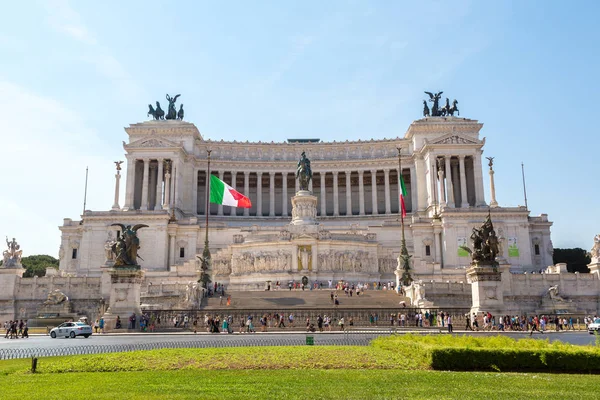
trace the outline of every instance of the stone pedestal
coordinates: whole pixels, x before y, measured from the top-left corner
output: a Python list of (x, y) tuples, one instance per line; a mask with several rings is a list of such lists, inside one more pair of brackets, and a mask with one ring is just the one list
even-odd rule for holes
[(299, 190), (291, 200), (292, 202), (292, 218), (291, 225), (313, 225), (317, 224), (316, 218), (317, 214), (317, 197), (312, 195), (309, 191)]
[(590, 273), (592, 274), (596, 274), (599, 279), (600, 279), (600, 260), (592, 258), (592, 263), (588, 264), (588, 268), (590, 269)]
[(0, 321), (12, 320), (16, 318), (17, 312), (15, 305), (15, 288), (22, 277), (25, 270), (21, 267), (17, 268), (6, 268), (0, 267)]
[(498, 314), (504, 312), (503, 287), (501, 277), (501, 272), (497, 267), (487, 266), (476, 266), (469, 267), (466, 272), (468, 282), (471, 284), (472, 294), (472, 304), (471, 313), (490, 312), (493, 314)]
[(138, 326), (141, 313), (140, 294), (141, 296), (141, 285), (143, 277), (143, 271), (141, 271), (139, 266), (129, 266), (127, 267), (117, 267), (110, 269), (106, 272), (110, 277), (110, 294), (109, 307), (103, 317), (106, 324), (105, 330), (110, 331), (115, 330), (117, 316), (121, 318), (122, 329), (127, 329), (129, 317), (134, 313), (136, 314), (136, 327)]

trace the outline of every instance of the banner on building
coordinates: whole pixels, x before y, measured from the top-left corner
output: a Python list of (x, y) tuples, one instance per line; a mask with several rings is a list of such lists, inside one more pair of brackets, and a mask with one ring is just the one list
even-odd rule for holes
[(461, 246), (465, 246), (468, 247), (467, 242), (467, 238), (465, 237), (459, 237), (458, 239), (457, 237), (458, 251), (458, 256), (461, 257), (468, 257), (470, 256), (469, 252), (462, 248), (461, 247)]
[(508, 240), (508, 256), (511, 257), (519, 257), (519, 249), (517, 243), (517, 238), (515, 237), (509, 237)]

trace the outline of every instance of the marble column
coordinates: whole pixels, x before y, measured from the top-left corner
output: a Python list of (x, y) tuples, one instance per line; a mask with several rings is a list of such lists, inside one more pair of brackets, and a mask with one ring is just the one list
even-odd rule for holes
[[(248, 197), (250, 196), (249, 183), (249, 178), (250, 172), (248, 171), (244, 171), (244, 192), (243, 194)], [(250, 208), (244, 208), (243, 215), (245, 216), (249, 216)]]
[(375, 170), (371, 170), (371, 178), (372, 198), (372, 215), (376, 215), (378, 214), (377, 195), (377, 190), (376, 175), (377, 171)]
[(442, 166), (442, 159), (437, 159), (438, 165), (438, 178), (440, 189), (439, 188), (440, 198), (440, 206), (445, 208), (446, 204), (446, 193), (444, 179), (444, 172)]
[(192, 192), (192, 204), (191, 208), (192, 212), (194, 215), (198, 214), (198, 187), (199, 189), (198, 183), (199, 171), (198, 169), (194, 167), (193, 171)]
[(275, 172), (269, 172), (270, 180), (270, 207), (269, 216), (274, 217), (275, 215)]
[(359, 215), (365, 215), (365, 208), (364, 187), (364, 171), (360, 170), (358, 171), (359, 177)]
[(175, 164), (172, 167), (172, 198), (171, 196), (172, 201), (171, 206), (172, 204), (173, 208), (178, 207), (179, 201), (178, 187), (179, 185), (179, 165)]
[(338, 177), (339, 173), (335, 170), (333, 173), (333, 215), (335, 216), (339, 216), (339, 201), (338, 182)]
[(262, 216), (262, 172), (257, 172), (257, 198), (256, 215), (258, 216)]
[(158, 210), (162, 208), (162, 188), (163, 178), (164, 158), (160, 158), (156, 161), (158, 161), (158, 166), (157, 177), (156, 190), (155, 203), (154, 210)]
[(418, 210), (419, 203), (418, 202), (418, 191), (416, 187), (417, 178), (416, 175), (416, 170), (414, 166), (411, 166), (409, 169), (411, 182), (410, 183), (411, 205), (411, 212)]
[(282, 172), (282, 216), (287, 216), (288, 214), (287, 208), (288, 203), (287, 188), (287, 183), (288, 173), (284, 172), (283, 174)]
[(148, 204), (148, 209), (154, 209), (154, 205), (156, 201), (155, 197), (156, 193), (156, 190), (155, 190), (157, 182), (157, 165), (152, 165), (154, 164), (150, 163), (150, 172), (149, 177), (150, 181), (149, 185)]
[(460, 178), (461, 196), (461, 208), (468, 208), (469, 206), (467, 196), (466, 178), (465, 167), (465, 156), (460, 154), (459, 159)]
[[(235, 190), (237, 190), (236, 184), (237, 172), (238, 171), (231, 171), (231, 182), (230, 186)], [(231, 208), (230, 213), (231, 216), (236, 216), (237, 211), (237, 207), (229, 207)]]
[(451, 156), (447, 155), (449, 156), (445, 156), (446, 185), (447, 197), (446, 201), (447, 203), (447, 207), (454, 208), (455, 206), (454, 194), (454, 190), (452, 182), (451, 160)]
[(171, 165), (169, 164), (166, 169), (165, 176), (165, 193), (164, 198), (163, 209), (167, 210), (170, 206), (170, 201), (171, 173)]
[(148, 203), (149, 181), (149, 167), (150, 161), (147, 157), (143, 159), (144, 166), (143, 175), (142, 196), (141, 201), (141, 205), (140, 209), (143, 210), (148, 210)]
[(351, 171), (345, 171), (346, 183), (346, 215), (351, 217), (352, 213), (352, 209), (351, 188)]
[(136, 162), (135, 158), (131, 157), (126, 157), (127, 161), (126, 184), (126, 188), (125, 201), (123, 209), (125, 211), (129, 210), (134, 208), (135, 178), (135, 170)]
[(120, 169), (117, 169), (117, 171), (115, 177), (116, 181), (115, 182), (115, 190), (114, 203), (112, 207), (112, 210), (120, 210), (119, 201), (120, 178), (121, 177), (120, 173)]
[(481, 150), (477, 150), (476, 154), (473, 157), (474, 184), (475, 183), (476, 206), (484, 206), (486, 205), (484, 192), (483, 179), (481, 157)]
[(385, 214), (390, 215), (391, 213), (390, 183), (389, 176), (390, 170), (388, 169), (384, 169), (384, 174), (385, 196)]
[[(223, 213), (223, 205), (219, 204), (218, 207), (217, 215), (221, 216), (225, 215)], [(219, 170), (219, 178), (222, 182), (224, 178), (224, 172), (223, 170)]]
[(489, 170), (490, 182), (490, 192), (491, 196), (490, 203), (490, 207), (498, 207), (498, 204), (496, 200), (495, 193), (494, 173), (494, 172), (491, 166)]
[(321, 200), (321, 216), (326, 216), (326, 188), (325, 184), (326, 174), (325, 172), (321, 172), (319, 173), (320, 179)]
[(313, 182), (312, 178), (309, 182), (308, 189), (311, 194), (313, 193)]
[(437, 171), (435, 157), (432, 161), (430, 158), (429, 188), (430, 194), (430, 206), (432, 207), (437, 206), (438, 199), (437, 192)]
[(415, 188), (417, 192), (418, 202), (417, 200), (418, 206), (417, 210), (422, 211), (426, 210), (427, 204), (427, 197), (426, 170), (423, 157), (421, 156), (415, 155), (415, 173), (416, 177), (415, 184)]

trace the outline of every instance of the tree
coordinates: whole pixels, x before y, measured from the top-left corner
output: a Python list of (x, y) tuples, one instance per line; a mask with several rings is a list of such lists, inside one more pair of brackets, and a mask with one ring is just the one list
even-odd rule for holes
[(589, 273), (589, 269), (587, 266), (591, 261), (590, 255), (587, 251), (581, 248), (569, 248), (565, 249), (555, 248), (553, 255), (553, 264), (562, 263), (566, 263), (568, 272), (572, 272)]
[(58, 269), (59, 265), (59, 260), (51, 256), (47, 255), (31, 255), (33, 256), (23, 257), (21, 261), (23, 266), (26, 270), (23, 275), (23, 277), (32, 277), (36, 276), (41, 277), (45, 276), (46, 272), (46, 268), (50, 267)]

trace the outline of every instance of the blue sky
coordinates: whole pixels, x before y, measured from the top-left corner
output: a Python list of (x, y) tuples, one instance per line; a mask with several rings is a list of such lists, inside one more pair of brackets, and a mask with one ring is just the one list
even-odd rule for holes
[(90, 168), (87, 210), (110, 210), (114, 193), (114, 160), (124, 159), (121, 142), (127, 139), (123, 127), (146, 119), (147, 103), (164, 99), (165, 93), (181, 93), (187, 120), (195, 123), (206, 139), (281, 141), (293, 137), (316, 137), (326, 141), (402, 137), (411, 122), (421, 116), (423, 92), (443, 90), (445, 96), (458, 99), (462, 116), (483, 121), (482, 136), (487, 137), (484, 156), (495, 156), (497, 199), (502, 206), (522, 205), (521, 160), (525, 163), (529, 206), (533, 215), (547, 213), (551, 221), (554, 247), (591, 247), (594, 234), (600, 233), (598, 169), (596, 158), (600, 143), (595, 119), (599, 102), (595, 95), (600, 89), (597, 15), (600, 7), (598, 2), (518, 1), (513, 2), (455, 1), (370, 1), (159, 2), (160, 1), (28, 1), (4, 3), (0, 19), (0, 108), (4, 117), (0, 126), (4, 188), (0, 196), (0, 235), (17, 238), (26, 254), (57, 254), (63, 217), (78, 219), (82, 208), (85, 167)]

